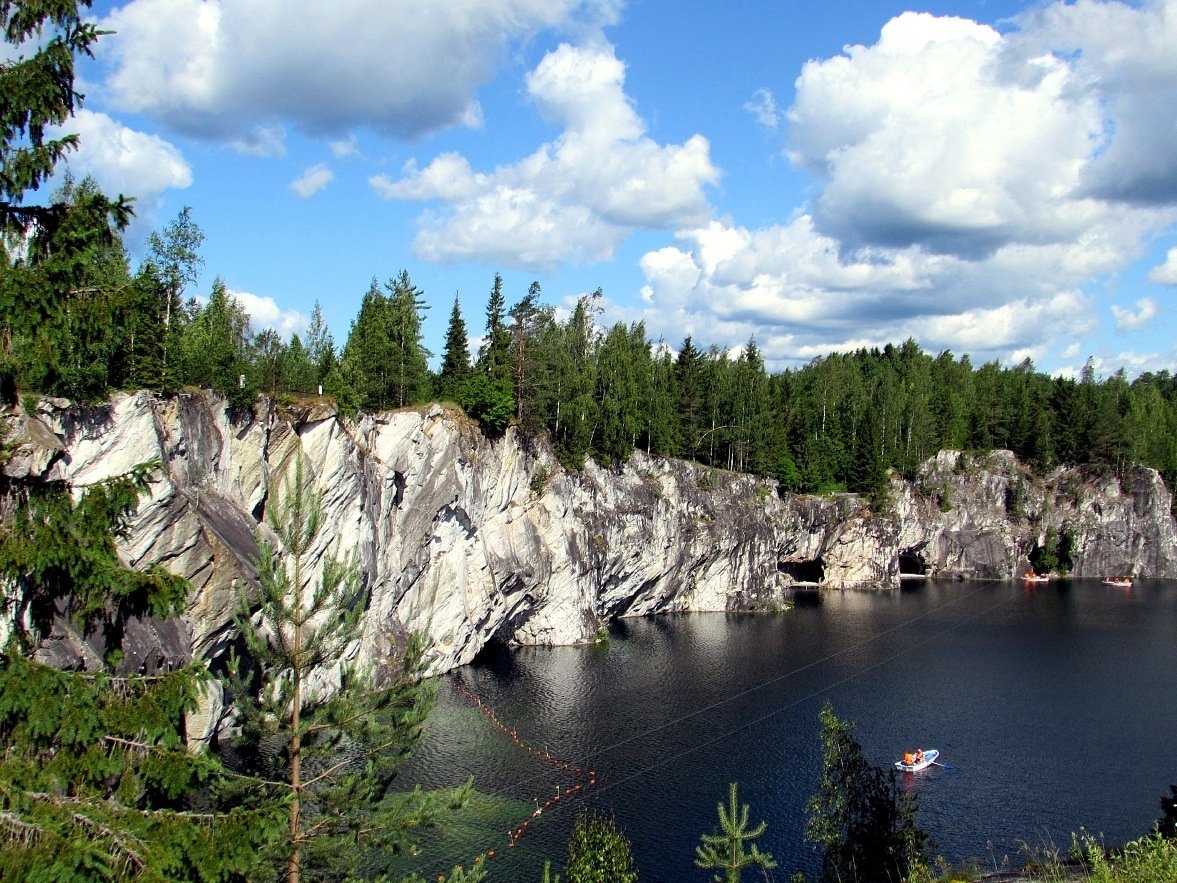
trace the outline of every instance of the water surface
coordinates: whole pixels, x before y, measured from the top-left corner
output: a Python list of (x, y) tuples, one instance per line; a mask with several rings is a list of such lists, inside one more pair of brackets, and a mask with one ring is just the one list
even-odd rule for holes
[[(759, 844), (780, 862), (771, 879), (787, 880), (796, 869), (815, 874), (820, 857), (804, 839), (805, 805), (820, 775), (818, 711), (829, 700), (840, 718), (857, 721), (856, 734), (870, 762), (884, 767), (913, 747), (937, 747), (949, 769), (935, 768), (900, 779), (920, 799), (918, 821), (949, 861), (977, 858), (985, 865), (1019, 864), (1046, 843), (1065, 849), (1081, 826), (1115, 844), (1147, 832), (1160, 814), (1159, 799), (1177, 775), (1177, 584), (1141, 581), (1129, 591), (1078, 579), (1029, 588), (1019, 583), (920, 583), (896, 592), (835, 592), (803, 598), (795, 610), (779, 615), (692, 614), (622, 621), (604, 647), (497, 650), (443, 680), (427, 737), (404, 773), (404, 781), (453, 785), (472, 775), (478, 791), (506, 799), (487, 810), (485, 824), (425, 840), (423, 863), (413, 867), (428, 878), (489, 849), (491, 880), (539, 881), (544, 857), (562, 869), (569, 829), (581, 808), (610, 812), (631, 841), (642, 881), (709, 880), (692, 862), (700, 834), (712, 830), (729, 782), (739, 782), (740, 797), (769, 828)], [(511, 837), (528, 820), (523, 837)]]

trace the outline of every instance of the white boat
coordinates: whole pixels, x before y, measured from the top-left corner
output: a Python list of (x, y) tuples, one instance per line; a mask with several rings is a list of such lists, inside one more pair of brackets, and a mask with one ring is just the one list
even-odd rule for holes
[(1037, 574), (1033, 572), (1025, 573), (1022, 578), (1025, 582), (1032, 583), (1044, 583), (1048, 582), (1050, 578), (1049, 575)]
[(1131, 588), (1133, 583), (1131, 577), (1110, 577), (1103, 580), (1103, 585), (1108, 585), (1125, 588)]
[(922, 770), (936, 762), (940, 751), (936, 749), (918, 750), (905, 753), (903, 759), (895, 762), (895, 768), (905, 772), (914, 772)]

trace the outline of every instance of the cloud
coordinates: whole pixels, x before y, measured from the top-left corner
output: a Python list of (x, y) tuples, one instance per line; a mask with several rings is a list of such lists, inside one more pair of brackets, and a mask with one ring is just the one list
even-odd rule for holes
[(1165, 262), (1155, 268), (1148, 274), (1148, 281), (1158, 284), (1177, 286), (1177, 248), (1173, 248), (1168, 251)]
[(1177, 44), (1177, 4), (1172, 0), (1144, 0), (1138, 3), (1080, 1), (1073, 3), (1054, 3), (1030, 10), (1020, 21), (1021, 29), (1009, 40), (1012, 49), (1024, 55), (1045, 49), (1067, 58), (1075, 79), (1085, 91), (1097, 96), (1106, 119), (1104, 140), (1082, 174), (1083, 191), (1100, 198), (1146, 206), (1177, 204), (1177, 157), (1172, 149), (1173, 120), (1177, 118), (1177, 57), (1171, 48)]
[(753, 99), (744, 104), (744, 109), (754, 115), (759, 123), (769, 129), (776, 129), (781, 121), (781, 115), (771, 91), (767, 89), (758, 89), (754, 94)]
[(105, 114), (80, 109), (60, 131), (79, 134), (79, 150), (68, 155), (69, 166), (76, 174), (91, 175), (106, 193), (125, 193), (149, 202), (167, 190), (187, 188), (192, 184), (192, 170), (178, 148), (160, 137), (134, 130), (117, 122)]
[[(642, 260), (644, 319), (673, 338), (693, 333), (730, 349), (754, 335), (772, 366), (786, 367), (825, 353), (915, 338), (929, 351), (969, 352), (976, 360), (1074, 359), (1080, 342), (1102, 329), (1090, 286), (1142, 256), (1155, 235), (1177, 221), (1177, 201), (1165, 202), (1168, 155), (1154, 125), (1143, 127), (1135, 109), (1153, 93), (1143, 85), (1154, 79), (1166, 93), (1156, 106), (1167, 109), (1177, 88), (1171, 51), (1177, 0), (1130, 5), (1082, 1), (1039, 8), (1005, 32), (964, 19), (906, 12), (887, 23), (874, 45), (847, 47), (839, 56), (807, 62), (797, 80), (795, 100), (788, 111), (788, 158), (815, 177), (814, 197), (791, 221), (750, 231), (726, 220), (678, 230), (676, 245), (648, 252)], [(1129, 193), (1097, 185), (1118, 155), (1130, 156), (1136, 178), (1149, 180)], [(1158, 303), (1142, 298), (1133, 309), (1112, 308), (1121, 331), (1156, 323)], [(1150, 281), (1177, 284), (1177, 248)], [(1150, 155), (1143, 153), (1142, 131), (1158, 142)], [(1170, 127), (1177, 109), (1158, 118)]]
[(290, 184), (290, 189), (303, 199), (309, 199), (319, 192), (334, 180), (334, 173), (327, 164), (320, 163), (305, 170), (302, 175)]
[(119, 194), (134, 198), (133, 207), (135, 214), (123, 238), (133, 250), (141, 247), (156, 224), (157, 216), (167, 191), (188, 188), (193, 182), (192, 169), (178, 148), (162, 138), (127, 127), (104, 114), (79, 108), (71, 120), (50, 134), (55, 137), (57, 132), (79, 134), (79, 148), (67, 155), (66, 166), (76, 178), (91, 176), (103, 192), (112, 197)]
[(968, 352), (981, 359), (1015, 360), (1057, 349), (1097, 327), (1090, 299), (1073, 284), (1076, 276), (1065, 271), (1072, 257), (1063, 247), (1007, 247), (980, 261), (928, 253), (916, 247), (842, 253), (836, 240), (818, 231), (812, 217), (804, 214), (788, 224), (751, 231), (717, 221), (679, 235), (680, 245), (649, 252), (642, 258), (644, 315), (639, 316), (674, 340), (693, 334), (728, 348), (755, 337), (770, 364), (777, 368), (803, 363), (817, 355), (914, 338), (928, 351)]
[(1112, 304), (1110, 309), (1115, 318), (1116, 328), (1122, 331), (1131, 331), (1145, 327), (1157, 316), (1158, 310), (1156, 302), (1148, 298), (1141, 298), (1136, 301), (1137, 312)]
[(333, 156), (339, 159), (343, 159), (362, 156), (358, 146), (358, 138), (353, 134), (344, 140), (334, 141), (330, 142), (329, 146)]
[(304, 332), (309, 323), (308, 318), (294, 310), (282, 310), (271, 297), (261, 296), (246, 292), (229, 289), (228, 293), (239, 302), (249, 316), (255, 331), (270, 328), (278, 332), (282, 340), (288, 340), (292, 334)]
[(280, 124), (271, 126), (253, 126), (237, 137), (230, 139), (230, 145), (237, 151), (244, 154), (265, 158), (273, 158), (282, 157), (286, 155), (285, 130)]
[(463, 156), (451, 153), (440, 155), (422, 169), (410, 162), (399, 179), (377, 175), (369, 183), (383, 198), (440, 201), (445, 206), (424, 213), (413, 250), (430, 261), (485, 260), (503, 265), (542, 268), (564, 261), (596, 261), (610, 258), (621, 241), (636, 229), (675, 229), (707, 220), (711, 209), (703, 189), (720, 177), (710, 160), (708, 140), (696, 134), (681, 145), (659, 145), (645, 135), (645, 126), (623, 90), (625, 69), (609, 46), (574, 47), (564, 43), (546, 56), (527, 78), (528, 93), (545, 118), (563, 127), (560, 136), (517, 163), (477, 173)]
[(474, 95), (479, 86), (491, 80), (501, 59), (511, 46), (541, 30), (589, 27), (614, 21), (618, 15), (615, 0), (404, 0), (392, 5), (374, 0), (344, 0), (328, 4), (301, 4), (297, 10), (272, 0), (130, 0), (101, 21), (99, 26), (118, 34), (99, 43), (100, 58), (109, 68), (104, 95), (117, 109), (152, 115), (185, 135), (233, 142), (256, 149), (273, 149), (274, 138), (257, 139), (256, 126), (271, 134), (283, 123), (313, 134), (341, 134), (363, 124), (387, 135), (409, 138), (455, 125), (478, 126), (482, 114)]
[(1077, 195), (1084, 168), (1102, 134), (1103, 118), (1098, 98), (1078, 88), (1069, 64), (1046, 53), (1014, 60), (1007, 57), (1002, 36), (992, 28), (962, 19), (906, 12), (885, 25), (875, 46), (849, 46), (842, 56), (806, 63), (797, 84), (797, 97), (790, 111), (790, 160), (814, 172), (824, 183), (812, 213), (819, 228), (849, 246), (903, 247), (915, 244), (939, 253), (978, 257), (1010, 243), (1066, 242), (1103, 213), (1099, 202)]

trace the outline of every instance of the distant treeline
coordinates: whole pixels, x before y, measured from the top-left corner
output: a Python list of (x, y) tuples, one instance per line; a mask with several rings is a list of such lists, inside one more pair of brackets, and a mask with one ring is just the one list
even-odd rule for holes
[(590, 455), (604, 462), (625, 461), (634, 449), (777, 478), (785, 491), (826, 493), (845, 490), (874, 494), (884, 488), (888, 469), (909, 476), (938, 449), (1009, 449), (1042, 471), (1059, 464), (1097, 464), (1116, 471), (1138, 462), (1159, 469), (1171, 488), (1177, 475), (1177, 382), (1168, 371), (1127, 380), (1122, 371), (1098, 381), (1089, 362), (1079, 380), (1044, 376), (1028, 360), (1010, 369), (991, 362), (974, 368), (967, 356), (924, 354), (915, 341), (818, 358), (802, 368), (769, 374), (754, 339), (736, 355), (688, 338), (674, 346), (652, 341), (643, 323), (600, 328), (601, 292), (583, 297), (565, 320), (542, 301), (538, 282), (510, 307), (497, 275), (488, 296), (479, 352), (470, 353), (467, 326), (455, 297), (438, 371), (431, 372), (420, 335), (426, 302), (406, 271), (382, 284), (373, 279), (342, 347), (336, 346), (317, 304), (306, 333), (284, 341), (274, 330), (254, 331), (244, 309), (217, 279), (205, 304), (181, 295), (196, 277), (202, 233), (186, 209), (161, 233), (151, 237), (148, 257), (133, 274), (116, 228), (95, 235), (94, 186), (68, 182), (58, 204), (66, 208), (51, 236), (8, 246), (0, 268), (5, 348), (1, 374), (10, 399), (18, 388), (86, 400), (102, 399), (113, 389), (148, 388), (170, 393), (186, 385), (220, 390), (236, 405), (248, 404), (258, 392), (299, 395), (322, 392), (335, 398), (346, 413), (381, 410), (437, 400), (454, 401), (493, 434), (514, 423), (527, 435), (548, 434), (564, 464), (576, 469)]

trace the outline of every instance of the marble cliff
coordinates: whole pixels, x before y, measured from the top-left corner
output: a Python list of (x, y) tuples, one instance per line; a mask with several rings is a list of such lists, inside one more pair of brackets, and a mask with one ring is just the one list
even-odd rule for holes
[[(759, 610), (783, 606), (798, 583), (831, 588), (894, 588), (904, 573), (963, 578), (1013, 578), (1029, 568), (1028, 554), (1049, 532), (1073, 535), (1074, 574), (1177, 577), (1177, 538), (1169, 492), (1155, 472), (1140, 467), (1119, 478), (1066, 467), (1037, 477), (1004, 451), (976, 457), (946, 450), (927, 462), (914, 482), (893, 481), (891, 504), (877, 514), (852, 494), (829, 498), (778, 495), (773, 482), (637, 453), (623, 468), (589, 464), (581, 473), (567, 474), (542, 444), (525, 444), (512, 433), (489, 441), (463, 416), (435, 405), (347, 420), (325, 405), (285, 407), (260, 399), (251, 411), (233, 414), (210, 392), (162, 398), (146, 392), (115, 397), (103, 407), (83, 408), (45, 399), (36, 414), (8, 413), (8, 475), (63, 479), (78, 488), (155, 459), (162, 467), (121, 549), (129, 566), (161, 563), (193, 584), (187, 615), (183, 623), (145, 623), (135, 631), (127, 665), (148, 668), (176, 655), (215, 660), (234, 639), (232, 614), (240, 589), (251, 586), (264, 510), (299, 451), (323, 499), (329, 527), (311, 558), (318, 563), (328, 551), (357, 554), (369, 592), (369, 610), (353, 650), (361, 658), (377, 658), (407, 630), (424, 630), (431, 640), (435, 671), (469, 663), (486, 643), (563, 644), (591, 641), (610, 618), (678, 611)], [(43, 653), (61, 665), (85, 665), (91, 650), (63, 624)]]

